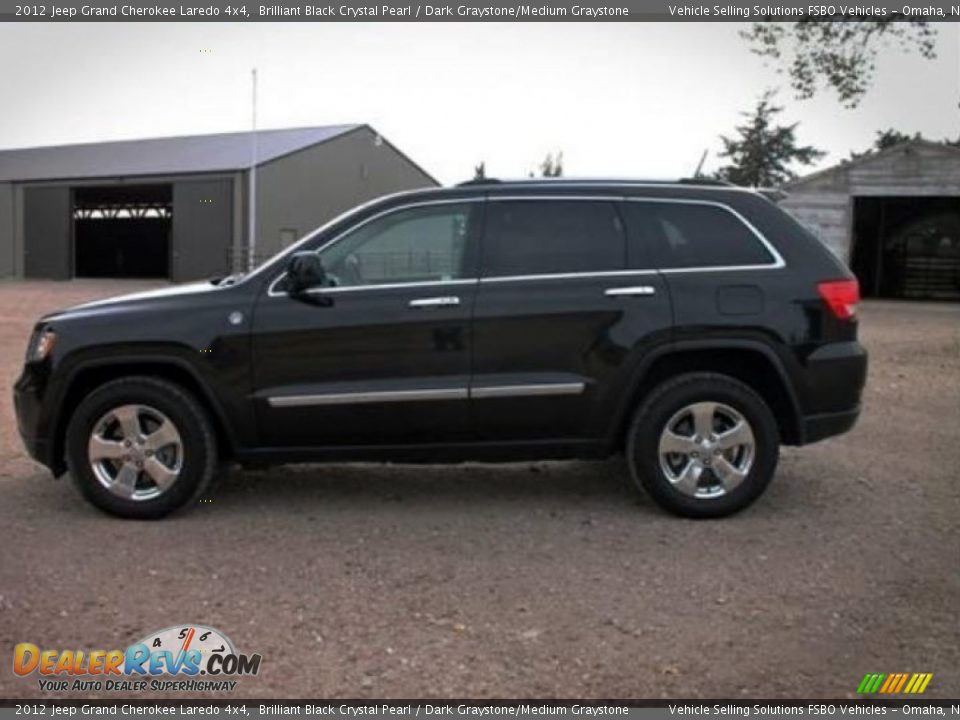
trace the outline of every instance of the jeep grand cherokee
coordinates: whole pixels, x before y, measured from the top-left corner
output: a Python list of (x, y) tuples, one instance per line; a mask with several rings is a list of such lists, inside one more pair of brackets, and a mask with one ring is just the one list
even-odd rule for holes
[(743, 508), (759, 496), (774, 475), (780, 444), (803, 445), (846, 431), (856, 422), (867, 356), (857, 340), (858, 283), (842, 263), (790, 216), (758, 192), (698, 182), (492, 181), (400, 194), (367, 204), (321, 228), (246, 276), (130, 295), (75, 307), (43, 317), (36, 325), (15, 394), (19, 428), (31, 455), (57, 475), (68, 471), (86, 498), (106, 512), (129, 517), (160, 517), (198, 498), (224, 460), (254, 465), (294, 462), (374, 460), (430, 462), (597, 458), (625, 452), (633, 482), (671, 512), (697, 517), (722, 516)]

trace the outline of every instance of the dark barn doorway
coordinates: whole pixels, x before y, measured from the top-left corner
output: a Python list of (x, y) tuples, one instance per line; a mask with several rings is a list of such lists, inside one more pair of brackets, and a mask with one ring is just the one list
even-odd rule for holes
[(864, 296), (873, 297), (917, 299), (960, 300), (960, 197), (855, 197), (854, 201), (853, 248), (851, 266), (859, 281)]
[(80, 277), (117, 278), (170, 278), (172, 214), (172, 185), (160, 185), (116, 186), (75, 188), (73, 202), (75, 253), (75, 276)]

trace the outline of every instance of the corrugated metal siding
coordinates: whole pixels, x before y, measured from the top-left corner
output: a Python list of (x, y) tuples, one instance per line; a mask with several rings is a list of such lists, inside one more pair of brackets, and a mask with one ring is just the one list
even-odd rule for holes
[(903, 196), (926, 195), (945, 196), (960, 195), (960, 151), (948, 148), (940, 151), (925, 147), (909, 147), (910, 152), (901, 151), (860, 163), (852, 163), (847, 174), (849, 192), (853, 195), (874, 195)]
[(228, 179), (194, 181), (190, 180), (175, 183), (173, 189), (172, 257), (172, 281), (181, 282), (228, 274), (232, 271), (233, 219), (233, 181)]
[(366, 128), (334, 140), (282, 158), (258, 169), (257, 179), (258, 216), (257, 256), (266, 258), (282, 249), (281, 231), (291, 230), (302, 236), (340, 214), (364, 202), (383, 195), (410, 189), (436, 186), (436, 182), (416, 165), (386, 142), (377, 143), (377, 134)]
[(14, 189), (11, 183), (0, 183), (0, 278), (11, 276), (16, 273), (16, 256), (14, 210)]
[(62, 280), (72, 277), (73, 266), (71, 192), (69, 187), (60, 186), (26, 188), (24, 192), (24, 233), (26, 249), (24, 263), (25, 277)]

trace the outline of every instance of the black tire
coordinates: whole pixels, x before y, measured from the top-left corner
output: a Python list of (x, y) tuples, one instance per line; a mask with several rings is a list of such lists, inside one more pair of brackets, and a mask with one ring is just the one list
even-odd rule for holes
[[(693, 518), (714, 518), (730, 515), (747, 507), (761, 495), (773, 477), (778, 462), (780, 438), (776, 419), (763, 398), (747, 385), (729, 376), (711, 373), (692, 373), (679, 376), (657, 386), (644, 401), (634, 416), (627, 438), (627, 456), (631, 477), (638, 489), (644, 490), (663, 508), (677, 515)], [(695, 496), (699, 492), (709, 493), (711, 488), (703, 487), (690, 494), (681, 491), (671, 481), (661, 464), (660, 445), (661, 435), (672, 420), (693, 404), (706, 402), (718, 403), (734, 410), (748, 422), (754, 440), (752, 461), (744, 478), (737, 486), (716, 497)], [(714, 489), (719, 492), (719, 481), (709, 467), (703, 485), (715, 482)], [(682, 455), (668, 455), (668, 464), (676, 460), (682, 468), (690, 460)], [(703, 453), (703, 457), (710, 457), (711, 453)]]
[[(73, 481), (86, 499), (103, 511), (122, 518), (154, 519), (163, 517), (197, 499), (208, 487), (216, 471), (218, 457), (215, 434), (206, 413), (193, 396), (179, 385), (158, 378), (137, 376), (112, 381), (96, 389), (82, 400), (70, 420), (66, 436), (66, 459)], [(178, 431), (181, 447), (179, 454), (179, 473), (171, 485), (162, 491), (157, 484), (158, 496), (141, 499), (122, 497), (110, 490), (98, 477), (88, 457), (88, 444), (101, 419), (113, 410), (127, 405), (145, 406), (157, 411), (171, 421)], [(151, 483), (145, 472), (136, 479), (137, 486)], [(141, 490), (137, 492), (149, 494), (150, 490)]]

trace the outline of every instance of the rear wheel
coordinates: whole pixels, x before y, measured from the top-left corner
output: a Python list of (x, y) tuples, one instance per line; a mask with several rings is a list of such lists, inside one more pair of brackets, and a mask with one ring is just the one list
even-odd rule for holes
[(202, 493), (214, 475), (217, 458), (215, 435), (204, 410), (188, 392), (173, 383), (149, 377), (133, 377), (107, 383), (84, 398), (71, 419), (67, 430), (66, 445), (67, 462), (75, 483), (86, 498), (103, 511), (126, 518), (160, 518), (181, 507)]
[(725, 516), (745, 508), (761, 494), (772, 478), (778, 461), (779, 435), (776, 420), (763, 399), (747, 385), (727, 376), (709, 373), (690, 373), (670, 380), (657, 387), (638, 410), (629, 432), (627, 456), (633, 481), (665, 509), (683, 516), (700, 518)]

